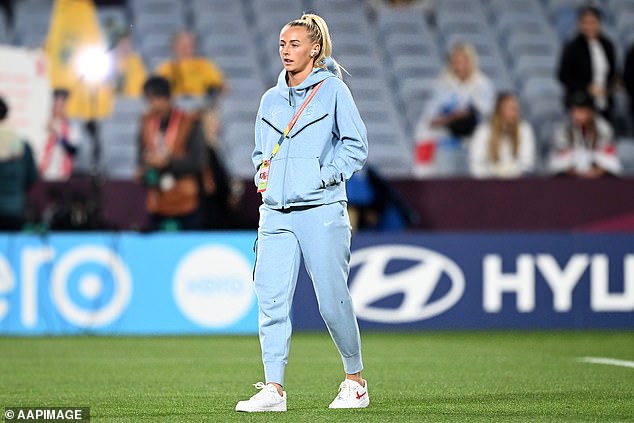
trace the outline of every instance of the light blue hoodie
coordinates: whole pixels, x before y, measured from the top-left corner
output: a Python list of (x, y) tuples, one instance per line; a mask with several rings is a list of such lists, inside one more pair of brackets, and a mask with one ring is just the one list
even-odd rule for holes
[(295, 87), (288, 87), (286, 80), (286, 70), (280, 73), (277, 86), (268, 90), (262, 97), (255, 125), (255, 148), (251, 157), (257, 170), (263, 159), (268, 159), (281, 134), (309, 94), (313, 86), (324, 80), (319, 90), (302, 114), (285, 140), (271, 163), (267, 189), (262, 195), (264, 204), (275, 209), (326, 204), (347, 200), (345, 183), (354, 173), (362, 168), (367, 158), (368, 150), (367, 133), (348, 87), (335, 75), (332, 60), (327, 58), (328, 71), (320, 68), (314, 68), (305, 81)]

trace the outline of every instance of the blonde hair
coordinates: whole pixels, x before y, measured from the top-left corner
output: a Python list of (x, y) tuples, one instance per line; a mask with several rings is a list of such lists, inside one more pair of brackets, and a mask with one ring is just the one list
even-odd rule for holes
[[(331, 57), (332, 53), (332, 43), (328, 27), (325, 21), (321, 16), (314, 14), (307, 14), (305, 13), (298, 19), (292, 21), (285, 25), (287, 27), (293, 27), (300, 26), (306, 28), (311, 43), (319, 44), (320, 48), (318, 53), (314, 60), (314, 66), (325, 70), (329, 70), (325, 62), (326, 58)], [(342, 67), (335, 61), (331, 58), (333, 60), (336, 74), (338, 78), (342, 79)]]
[(468, 79), (472, 78), (479, 70), (479, 61), (477, 53), (475, 49), (472, 44), (462, 41), (458, 41), (452, 45), (450, 50), (447, 71), (453, 75), (453, 71), (451, 67), (451, 59), (454, 54), (459, 53), (464, 54), (467, 59), (469, 63), (470, 69)]
[(503, 92), (498, 95), (495, 106), (494, 112), (490, 119), (491, 129), (488, 157), (494, 163), (499, 161), (499, 152), (501, 143), (501, 139), (505, 134), (508, 135), (511, 141), (512, 155), (516, 158), (519, 152), (519, 121), (514, 122), (509, 125), (502, 121), (501, 110), (505, 102), (509, 100), (517, 101), (516, 96), (510, 92)]

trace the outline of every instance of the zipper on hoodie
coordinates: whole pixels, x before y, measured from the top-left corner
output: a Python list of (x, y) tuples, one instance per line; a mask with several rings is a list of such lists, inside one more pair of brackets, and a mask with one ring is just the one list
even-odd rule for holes
[[(288, 162), (290, 151), (290, 143), (287, 142), (287, 154), (284, 168), (282, 184), (282, 209), (286, 209), (286, 201), (285, 190), (286, 178)], [(291, 98), (292, 100), (292, 89), (293, 88), (289, 87), (289, 106), (293, 108), (293, 117), (296, 112), (296, 107), (292, 103)], [(287, 138), (290, 138), (290, 134), (291, 133), (287, 134)]]

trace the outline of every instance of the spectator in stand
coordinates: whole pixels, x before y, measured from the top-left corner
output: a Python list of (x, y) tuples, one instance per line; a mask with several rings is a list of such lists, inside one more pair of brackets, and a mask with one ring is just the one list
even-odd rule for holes
[(37, 179), (37, 170), (30, 146), (17, 134), (5, 126), (6, 119), (10, 108), (0, 96), (0, 231), (20, 231), (24, 223), (25, 196), (28, 190)]
[(512, 93), (503, 91), (497, 98), (493, 114), (489, 120), (480, 124), (476, 130), (471, 143), (470, 156), (470, 164), (471, 174), (477, 178), (516, 178), (533, 172), (535, 165), (535, 138), (532, 126), (521, 118), (520, 107), (517, 97)]
[(601, 11), (593, 6), (584, 6), (578, 10), (578, 34), (565, 45), (560, 60), (558, 72), (558, 79), (564, 86), (566, 98), (578, 91), (587, 91), (592, 97), (596, 108), (607, 120), (612, 120), (613, 96), (616, 80), (615, 50), (613, 42), (601, 33)]
[(71, 176), (73, 171), (74, 159), (81, 142), (82, 134), (81, 122), (70, 119), (67, 112), (67, 107), (69, 95), (69, 91), (64, 89), (55, 89), (53, 92), (53, 102), (51, 116), (47, 126), (48, 135), (39, 165), (39, 169), (43, 179), (49, 181), (67, 181)]
[(222, 72), (211, 60), (197, 55), (196, 48), (196, 42), (194, 34), (186, 30), (181, 30), (174, 35), (172, 42), (173, 59), (158, 66), (156, 74), (165, 78), (170, 82), (173, 96), (191, 100), (196, 107), (202, 112), (201, 119), (206, 139), (212, 144), (216, 142), (220, 132), (220, 122), (217, 103), (220, 94), (225, 91), (227, 87)]
[(144, 82), (147, 74), (145, 66), (141, 57), (134, 49), (131, 35), (129, 31), (123, 31), (113, 36), (114, 40), (113, 56), (114, 66), (114, 75), (115, 91), (117, 95), (128, 97), (137, 98), (141, 96)]
[(158, 66), (155, 74), (165, 77), (170, 83), (172, 87), (172, 94), (176, 97), (193, 99), (195, 104), (203, 111), (201, 118), (206, 137), (211, 143), (215, 143), (220, 131), (220, 125), (217, 108), (217, 101), (219, 94), (226, 90), (226, 84), (221, 71), (212, 61), (196, 55), (196, 43), (194, 35), (185, 29), (175, 34), (172, 41), (173, 59)]
[(613, 141), (613, 131), (609, 123), (595, 111), (594, 100), (587, 91), (579, 91), (570, 95), (566, 102), (569, 115), (566, 122), (555, 130), (553, 142), (553, 152), (550, 165), (552, 171), (555, 175), (575, 177), (587, 179), (593, 179), (608, 175), (619, 175), (621, 167)]
[(464, 173), (467, 169), (465, 148), (479, 121), (488, 116), (492, 108), (495, 94), (492, 82), (480, 71), (476, 52), (472, 45), (459, 41), (450, 50), (448, 67), (438, 78), (432, 97), (423, 112), (415, 131), (416, 143), (416, 157), (415, 174), (422, 177), (429, 174), (446, 175)]
[(623, 75), (623, 79), (625, 87), (629, 97), (630, 115), (630, 126), (633, 132), (632, 134), (634, 137), (634, 41), (628, 51), (626, 55), (625, 64)]
[(204, 152), (204, 138), (198, 115), (180, 110), (173, 105), (169, 81), (162, 77), (152, 76), (145, 83), (143, 88), (148, 107), (147, 113), (142, 117), (139, 141), (139, 167), (138, 176), (144, 183), (147, 188), (146, 207), (151, 216), (153, 229), (172, 230), (176, 229), (193, 230), (202, 228), (203, 220), (201, 201), (203, 186)]
[(196, 55), (196, 44), (194, 36), (191, 32), (184, 30), (176, 33), (172, 41), (173, 55), (173, 60), (162, 64), (156, 69), (156, 74), (165, 78), (169, 81), (172, 87), (172, 94), (175, 96), (184, 96), (201, 97), (206, 95), (210, 96), (214, 96), (225, 88), (225, 83), (224, 78), (219, 68), (211, 61), (205, 58)]
[(212, 61), (196, 55), (196, 43), (194, 35), (190, 31), (183, 30), (175, 34), (172, 41), (173, 55), (173, 60), (162, 64), (158, 67), (156, 73), (170, 81), (174, 96), (193, 101), (194, 108), (200, 110), (200, 119), (206, 144), (205, 153), (207, 160), (205, 167), (206, 192), (209, 194), (205, 200), (206, 205), (206, 228), (218, 228), (220, 221), (224, 220), (223, 215), (228, 206), (229, 197), (228, 176), (224, 171), (218, 152), (218, 141), (221, 130), (220, 114), (218, 108), (219, 95), (226, 91), (227, 87), (225, 80), (220, 70)]

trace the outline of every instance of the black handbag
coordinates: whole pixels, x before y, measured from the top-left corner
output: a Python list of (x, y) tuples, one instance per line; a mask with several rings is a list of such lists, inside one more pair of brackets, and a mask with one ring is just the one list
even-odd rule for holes
[(472, 135), (478, 123), (479, 119), (479, 113), (473, 106), (469, 106), (468, 114), (462, 117), (453, 120), (447, 124), (447, 127), (453, 136), (457, 137), (461, 137), (468, 136)]

